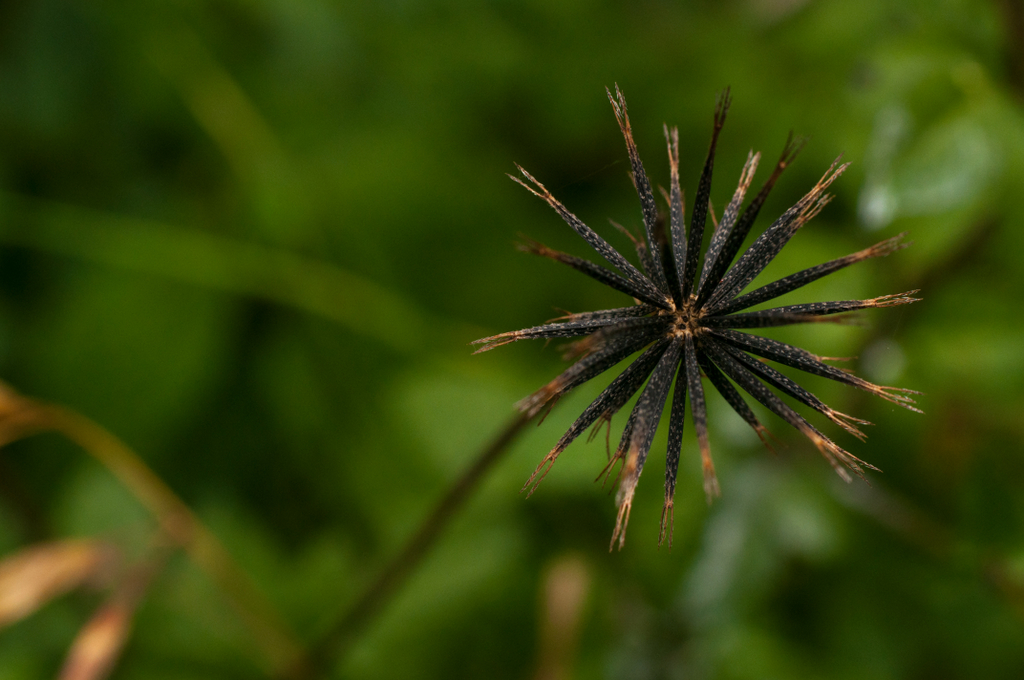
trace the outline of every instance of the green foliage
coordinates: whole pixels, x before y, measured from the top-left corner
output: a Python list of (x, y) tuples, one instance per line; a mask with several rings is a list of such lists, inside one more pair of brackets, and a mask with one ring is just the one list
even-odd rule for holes
[[(854, 442), (821, 417), (809, 419), (854, 454), (886, 470), (846, 488), (802, 438), (768, 416), (764, 422), (784, 440), (776, 457), (762, 450), (720, 399), (709, 398), (710, 428), (723, 496), (706, 508), (692, 428), (685, 434), (671, 551), (657, 548), (663, 461), (652, 455), (647, 482), (639, 485), (626, 549), (608, 555), (615, 503), (594, 479), (606, 461), (602, 436), (572, 445), (529, 501), (518, 495), (521, 484), (601, 384), (580, 388), (505, 454), (407, 584), (359, 636), (334, 671), (345, 678), (526, 677), (539, 668), (547, 567), (570, 553), (590, 574), (571, 678), (1017, 678), (1024, 661), (1024, 506), (1022, 318), (1024, 223), (1016, 206), (1024, 169), (1024, 54), (1010, 1), (744, 0), (686, 3), (233, 0), (133, 3), (17, 0), (0, 5), (0, 363), (3, 379), (24, 395), (65, 404), (122, 437), (219, 537), (302, 644), (319, 639), (398, 551), (447, 488), (512, 415), (512, 406), (561, 368), (556, 348), (523, 344), (471, 358), (470, 340), (572, 311), (618, 307), (629, 300), (570, 271), (514, 251), (517, 232), (581, 256), (588, 250), (548, 208), (503, 176), (519, 162), (616, 246), (626, 246), (604, 219), (641, 226), (622, 141), (603, 89), (617, 82), (628, 97), (634, 133), (653, 184), (669, 184), (661, 123), (679, 124), (682, 186), (693, 193), (707, 146), (715, 93), (731, 85), (734, 101), (719, 147), (712, 201), (724, 207), (750, 147), (763, 151), (769, 167), (791, 129), (812, 139), (775, 191), (756, 230), (795, 201), (841, 151), (854, 166), (835, 186), (836, 200), (790, 244), (759, 281), (846, 254), (906, 230), (915, 246), (795, 292), (782, 303), (866, 297), (921, 287), (921, 304), (864, 316), (866, 327), (798, 327), (776, 335), (824, 355), (858, 355), (857, 372), (925, 392), (922, 417), (820, 380), (807, 386), (836, 409), (874, 421), (867, 443)], [(131, 558), (144, 553), (156, 522), (110, 473), (55, 436), (14, 443), (0, 451), (0, 545), (6, 553), (43, 539), (86, 535), (110, 538)], [(180, 553), (151, 583), (115, 678), (244, 678), (265, 676), (266, 662), (227, 594)], [(101, 597), (88, 590), (67, 595), (0, 633), (0, 678), (49, 677)]]

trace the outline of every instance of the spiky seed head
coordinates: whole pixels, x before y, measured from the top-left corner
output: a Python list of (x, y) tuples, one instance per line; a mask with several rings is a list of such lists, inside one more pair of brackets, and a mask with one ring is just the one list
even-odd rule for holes
[[(672, 541), (672, 514), (687, 395), (700, 449), (705, 494), (709, 503), (721, 493), (710, 449), (702, 372), (766, 445), (770, 432), (760, 423), (733, 383), (808, 438), (842, 478), (848, 481), (876, 468), (844, 450), (785, 403), (769, 386), (816, 410), (859, 440), (866, 437), (856, 425), (871, 424), (833, 409), (766, 362), (773, 362), (850, 385), (918, 413), (909, 389), (876, 385), (823, 362), (830, 359), (784, 343), (739, 330), (849, 319), (850, 312), (914, 303), (916, 290), (868, 299), (809, 303), (745, 312), (750, 307), (776, 298), (857, 262), (888, 255), (907, 246), (903, 233), (858, 252), (795, 273), (744, 294), (745, 290), (793, 236), (832, 201), (826, 190), (850, 166), (837, 158), (810, 191), (765, 229), (741, 255), (740, 250), (773, 186), (805, 143), (790, 136), (776, 165), (756, 196), (741, 210), (762, 155), (749, 151), (734, 194), (718, 219), (709, 205), (716, 146), (731, 101), (728, 89), (719, 97), (714, 114), (711, 141), (698, 184), (687, 233), (679, 174), (678, 129), (664, 126), (669, 159), (670, 189), (661, 191), (668, 205), (668, 238), (658, 238), (665, 226), (634, 140), (625, 98), (618, 86), (606, 92), (625, 140), (645, 230), (640, 238), (612, 222), (632, 240), (640, 263), (635, 266), (558, 201), (542, 183), (517, 165), (522, 177), (509, 177), (549, 204), (612, 268), (549, 248), (524, 237), (521, 249), (567, 265), (632, 298), (634, 304), (614, 309), (567, 315), (535, 327), (475, 340), (480, 353), (521, 339), (581, 337), (566, 352), (576, 363), (517, 406), (531, 416), (541, 413), (568, 392), (638, 352), (642, 353), (593, 401), (545, 457), (522, 489), (531, 495), (562, 452), (589, 427), (600, 428), (639, 391), (616, 451), (599, 477), (607, 477), (618, 462), (617, 518), (610, 547), (623, 546), (636, 487), (674, 380), (675, 384), (669, 425), (664, 504), (659, 542)], [(706, 219), (710, 212), (714, 224), (709, 246), (700, 257)]]

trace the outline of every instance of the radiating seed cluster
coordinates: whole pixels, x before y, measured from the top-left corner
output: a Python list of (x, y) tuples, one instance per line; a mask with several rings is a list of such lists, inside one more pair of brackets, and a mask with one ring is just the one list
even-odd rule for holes
[[(607, 94), (624, 137), (643, 216), (644, 236), (636, 237), (617, 225), (632, 240), (640, 265), (636, 267), (559, 202), (540, 182), (520, 167), (524, 179), (511, 177), (546, 202), (612, 266), (613, 270), (528, 240), (521, 248), (565, 264), (635, 299), (633, 306), (568, 315), (539, 326), (477, 340), (479, 353), (520, 339), (582, 337), (568, 348), (567, 358), (577, 358), (567, 370), (518, 405), (528, 416), (536, 415), (566, 393), (639, 351), (640, 355), (589, 405), (543, 460), (524, 487), (532, 493), (563, 450), (592, 425), (595, 433), (640, 390), (617, 447), (602, 475), (619, 463), (618, 518), (611, 542), (623, 544), (635, 489), (675, 378), (669, 422), (664, 506), (660, 540), (671, 539), (672, 510), (684, 423), (687, 392), (700, 450), (707, 501), (720, 494), (708, 440), (702, 373), (767, 445), (765, 430), (736, 386), (805, 435), (844, 479), (873, 467), (841, 448), (790, 407), (769, 386), (818, 411), (858, 439), (866, 438), (858, 426), (870, 423), (834, 410), (764, 360), (854, 386), (916, 412), (911, 390), (876, 385), (828, 364), (820, 357), (798, 347), (738, 330), (842, 319), (833, 315), (916, 302), (912, 292), (869, 299), (811, 303), (745, 311), (857, 262), (887, 255), (906, 246), (901, 234), (859, 252), (811, 267), (748, 292), (742, 293), (795, 234), (832, 199), (825, 191), (849, 166), (835, 161), (811, 190), (766, 229), (741, 255), (739, 251), (772, 187), (802, 146), (790, 137), (774, 169), (754, 198), (742, 208), (761, 155), (749, 153), (736, 189), (719, 220), (709, 206), (716, 145), (731, 101), (726, 90), (716, 106), (712, 136), (687, 230), (679, 178), (678, 130), (665, 128), (670, 170), (670, 191), (661, 190), (668, 207), (668, 220), (660, 219), (654, 194), (633, 140), (624, 97), (618, 88)], [(700, 256), (709, 212), (714, 226), (707, 250)]]

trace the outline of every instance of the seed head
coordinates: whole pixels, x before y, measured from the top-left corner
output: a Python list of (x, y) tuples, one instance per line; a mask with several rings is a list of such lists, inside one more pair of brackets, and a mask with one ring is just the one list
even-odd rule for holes
[[(561, 374), (517, 405), (531, 417), (552, 406), (557, 399), (637, 352), (641, 352), (584, 411), (542, 461), (524, 487), (531, 495), (563, 450), (592, 425), (595, 433), (640, 390), (640, 395), (628, 417), (618, 446), (602, 476), (621, 463), (616, 501), (619, 511), (611, 542), (622, 547), (635, 490), (675, 378), (669, 421), (664, 505), (660, 541), (671, 540), (672, 511), (688, 393), (701, 456), (705, 493), (709, 504), (720, 492), (709, 445), (702, 373), (768, 447), (767, 432), (736, 386), (805, 435), (845, 481), (876, 468), (839, 447), (790, 407), (769, 386), (814, 409), (857, 438), (866, 438), (858, 426), (871, 423), (834, 410), (763, 359), (856, 387), (918, 413), (909, 389), (874, 385), (801, 348), (739, 330), (844, 320), (857, 310), (913, 303), (915, 291), (869, 299), (808, 303), (743, 312), (857, 262), (887, 255), (906, 246), (903, 233), (853, 254), (811, 267), (748, 292), (742, 293), (795, 234), (832, 200), (826, 190), (849, 166), (837, 159), (808, 193), (764, 230), (744, 253), (738, 253), (770, 191), (804, 143), (790, 136), (776, 165), (756, 196), (741, 210), (761, 156), (750, 151), (733, 196), (718, 219), (709, 203), (716, 144), (730, 105), (728, 89), (720, 96), (715, 109), (711, 142), (700, 178), (687, 232), (679, 178), (678, 129), (665, 127), (670, 170), (670, 191), (661, 190), (668, 205), (668, 220), (659, 219), (657, 204), (634, 141), (624, 97), (618, 87), (607, 93), (625, 141), (643, 217), (645, 235), (637, 237), (615, 224), (633, 240), (640, 267), (635, 266), (558, 201), (539, 181), (518, 165), (522, 178), (509, 176), (551, 206), (614, 269), (526, 240), (521, 249), (565, 264), (633, 298), (632, 306), (567, 315), (546, 324), (477, 340), (480, 353), (521, 339), (583, 337), (569, 346), (568, 357), (577, 360)], [(700, 258), (708, 213), (714, 224), (709, 246)]]

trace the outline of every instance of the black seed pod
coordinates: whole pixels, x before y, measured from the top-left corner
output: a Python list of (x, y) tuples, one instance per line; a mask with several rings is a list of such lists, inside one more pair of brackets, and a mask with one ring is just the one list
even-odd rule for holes
[[(618, 272), (530, 241), (522, 249), (563, 263), (635, 299), (634, 306), (570, 315), (544, 325), (476, 340), (482, 352), (520, 339), (583, 337), (569, 348), (577, 362), (518, 406), (531, 416), (552, 405), (557, 398), (637, 352), (644, 350), (591, 404), (550, 451), (524, 486), (531, 494), (563, 450), (589, 427), (605, 424), (643, 387), (626, 423), (619, 445), (605, 472), (621, 461), (617, 499), (619, 513), (611, 544), (623, 544), (634, 493), (674, 378), (675, 382), (670, 417), (661, 539), (671, 539), (671, 517), (688, 391), (701, 455), (705, 493), (709, 502), (720, 493), (710, 452), (701, 372), (764, 442), (767, 432), (734, 384), (806, 436), (844, 479), (873, 467), (838, 446), (779, 398), (769, 385), (818, 411), (856, 437), (865, 439), (857, 425), (870, 423), (836, 411), (758, 357), (854, 386), (916, 412), (910, 390), (876, 385), (823, 362), (825, 358), (787, 344), (737, 330), (844, 319), (832, 315), (917, 302), (911, 292), (868, 299), (791, 305), (750, 312), (741, 311), (778, 297), (861, 260), (885, 256), (906, 246), (900, 235), (853, 254), (800, 271), (745, 294), (741, 294), (795, 234), (831, 200), (825, 189), (848, 168), (837, 159), (808, 193), (769, 226), (739, 258), (735, 259), (772, 187), (803, 145), (790, 138), (766, 183), (744, 210), (740, 210), (761, 156), (750, 152), (734, 194), (718, 221), (709, 206), (716, 144), (731, 101), (726, 90), (716, 106), (711, 143), (700, 179), (687, 235), (679, 177), (678, 130), (665, 128), (670, 168), (668, 238), (663, 234), (654, 195), (634, 142), (624, 97), (617, 87), (607, 93), (625, 140), (642, 211), (645, 235), (633, 240), (642, 266), (637, 268), (560, 203), (541, 183), (520, 167), (524, 179), (511, 177), (546, 202)], [(699, 257), (709, 211), (715, 227), (707, 251)]]

